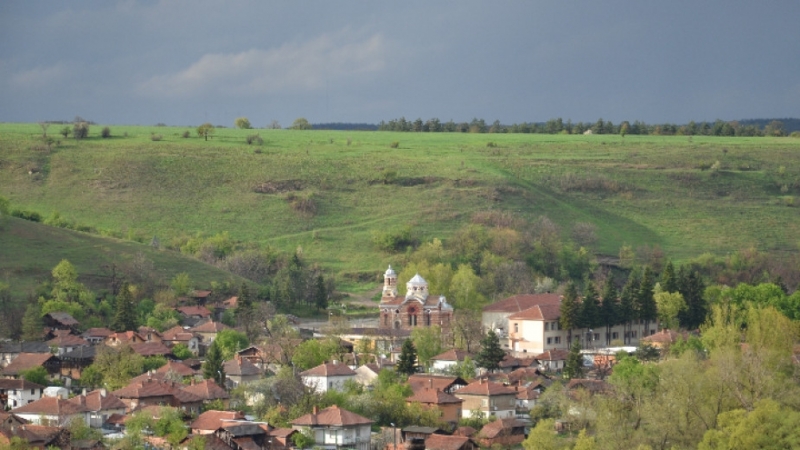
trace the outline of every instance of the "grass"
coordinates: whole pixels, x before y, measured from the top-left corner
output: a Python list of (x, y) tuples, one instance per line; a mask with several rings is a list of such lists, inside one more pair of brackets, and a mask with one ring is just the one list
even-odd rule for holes
[[(507, 210), (531, 223), (544, 214), (560, 226), (565, 237), (575, 222), (592, 222), (598, 229), (597, 253), (615, 255), (621, 246), (660, 245), (672, 259), (685, 260), (706, 252), (721, 255), (750, 246), (776, 252), (796, 251), (799, 227), (794, 196), (800, 195), (800, 141), (789, 138), (746, 138), (631, 136), (594, 136), (258, 130), (262, 145), (247, 145), (245, 139), (257, 130), (219, 129), (208, 143), (197, 137), (191, 127), (111, 127), (111, 139), (99, 138), (100, 126), (93, 126), (89, 140), (64, 139), (49, 151), (35, 150), (41, 131), (36, 124), (0, 124), (0, 194), (10, 199), (13, 207), (38, 211), (45, 217), (56, 210), (71, 221), (149, 241), (154, 234), (165, 244), (179, 236), (227, 231), (235, 239), (269, 245), (289, 251), (301, 248), (306, 257), (335, 273), (354, 290), (395, 259), (369, 245), (373, 231), (399, 229), (409, 224), (420, 239), (447, 238), (476, 212), (494, 209)], [(152, 132), (164, 136), (160, 142), (150, 140)], [(384, 184), (386, 173), (393, 173), (392, 183)], [(187, 129), (193, 136), (181, 137)]]

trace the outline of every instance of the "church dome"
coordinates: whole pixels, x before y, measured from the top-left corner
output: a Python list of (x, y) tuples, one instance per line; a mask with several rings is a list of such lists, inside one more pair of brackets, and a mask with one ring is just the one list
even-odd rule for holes
[(426, 279), (422, 278), (418, 273), (408, 281), (408, 284), (413, 285), (427, 285)]
[(395, 271), (392, 268), (390, 264), (384, 275), (388, 277), (395, 277), (397, 276)]

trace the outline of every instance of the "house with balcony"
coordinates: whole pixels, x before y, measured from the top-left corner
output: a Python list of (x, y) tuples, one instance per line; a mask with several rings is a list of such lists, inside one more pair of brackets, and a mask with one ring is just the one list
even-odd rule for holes
[(315, 442), (314, 447), (329, 450), (349, 449), (360, 450), (370, 450), (371, 428), (373, 421), (335, 405), (319, 411), (315, 405), (312, 412), (296, 419), (291, 422), (292, 428), (301, 432), (309, 432), (314, 436)]

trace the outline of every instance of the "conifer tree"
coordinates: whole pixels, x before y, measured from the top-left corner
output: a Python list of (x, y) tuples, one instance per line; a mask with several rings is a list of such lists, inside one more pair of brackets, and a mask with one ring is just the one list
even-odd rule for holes
[(638, 275), (634, 272), (630, 274), (620, 296), (620, 303), (618, 311), (618, 316), (620, 323), (624, 324), (624, 343), (627, 344), (630, 342), (630, 332), (632, 328), (632, 322), (638, 318), (635, 299), (639, 283)]
[(649, 325), (650, 321), (657, 320), (657, 307), (654, 298), (654, 279), (652, 270), (648, 265), (644, 270), (641, 280), (636, 298), (636, 308), (639, 314), (639, 318), (645, 321), (645, 330), (642, 337), (649, 335)]
[(237, 305), (234, 313), (234, 317), (237, 325), (243, 329), (250, 340), (254, 338), (258, 331), (255, 326), (254, 309), (251, 296), (248, 287), (246, 283), (242, 283), (238, 292)]
[(692, 330), (696, 329), (705, 322), (708, 310), (703, 294), (705, 290), (705, 286), (701, 278), (697, 272), (692, 272), (684, 266), (681, 266), (678, 272), (678, 290), (683, 296), (686, 303), (686, 309), (680, 312), (678, 316), (679, 322), (683, 328)]
[(41, 310), (37, 301), (31, 301), (24, 314), (22, 321), (22, 339), (25, 341), (29, 341), (40, 340), (43, 335), (43, 323), (41, 315)]
[(578, 378), (583, 378), (583, 357), (581, 353), (581, 348), (579, 340), (576, 339), (571, 346), (564, 369), (564, 376), (569, 379)]
[(110, 327), (113, 331), (122, 332), (136, 329), (136, 313), (132, 295), (127, 282), (123, 282), (116, 298), (115, 309), (115, 313)]
[(219, 386), (225, 386), (225, 380), (224, 363), (222, 353), (215, 339), (210, 346), (206, 355), (206, 359), (203, 365), (203, 377), (206, 379), (213, 379)]
[(587, 347), (589, 344), (591, 330), (603, 324), (600, 314), (600, 308), (598, 294), (594, 285), (588, 278), (586, 281), (586, 287), (583, 301), (581, 305), (581, 326), (587, 330)]
[(604, 286), (602, 296), (602, 302), (600, 308), (600, 315), (602, 323), (606, 329), (605, 341), (606, 345), (610, 345), (611, 337), (611, 328), (621, 322), (618, 316), (618, 295), (616, 287), (614, 283), (613, 275), (609, 273)]
[(481, 349), (476, 356), (475, 361), (478, 367), (484, 368), (491, 372), (498, 369), (500, 362), (505, 358), (505, 352), (500, 345), (499, 338), (493, 330), (490, 330), (481, 341)]
[(400, 356), (396, 367), (396, 371), (401, 374), (410, 375), (414, 374), (416, 371), (416, 362), (417, 358), (416, 349), (411, 339), (406, 339), (403, 344)]
[(323, 276), (322, 274), (319, 274), (316, 280), (315, 292), (314, 297), (314, 304), (318, 310), (325, 310), (328, 306), (328, 295)]
[(568, 330), (568, 337), (567, 341), (571, 344), (572, 336), (572, 329), (576, 327), (579, 320), (579, 307), (577, 290), (573, 282), (570, 281), (566, 286), (564, 294), (560, 307), (560, 314), (559, 323), (561, 328)]
[(678, 279), (672, 262), (668, 261), (663, 271), (661, 280), (660, 284), (663, 291), (673, 293), (679, 292)]

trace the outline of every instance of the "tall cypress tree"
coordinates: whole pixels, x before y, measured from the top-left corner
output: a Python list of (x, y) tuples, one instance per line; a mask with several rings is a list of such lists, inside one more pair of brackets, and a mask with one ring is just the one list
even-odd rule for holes
[(219, 385), (224, 387), (225, 377), (223, 355), (215, 339), (210, 346), (206, 355), (206, 359), (203, 365), (203, 375), (205, 379), (212, 379)]
[(705, 322), (708, 311), (706, 303), (703, 295), (705, 288), (703, 281), (697, 272), (692, 272), (684, 266), (681, 266), (678, 272), (678, 278), (679, 292), (683, 295), (687, 308), (680, 312), (678, 318), (682, 327), (692, 330), (696, 329)]
[(678, 279), (672, 262), (668, 261), (663, 271), (660, 284), (663, 291), (672, 293), (679, 292), (679, 288)]
[(593, 282), (587, 278), (585, 285), (584, 298), (581, 307), (581, 326), (587, 330), (587, 348), (591, 340), (589, 334), (594, 329), (602, 324), (598, 294)]
[(606, 345), (610, 345), (611, 337), (611, 328), (615, 325), (619, 323), (617, 300), (618, 295), (616, 287), (614, 283), (613, 274), (609, 273), (603, 288), (602, 301), (600, 308), (600, 315), (602, 322), (606, 329), (605, 336), (605, 341)]
[(115, 307), (115, 313), (110, 327), (113, 331), (120, 332), (136, 330), (137, 324), (135, 307), (133, 301), (133, 297), (131, 293), (127, 282), (123, 282), (116, 298)]
[(649, 325), (650, 321), (657, 320), (657, 309), (654, 297), (654, 279), (652, 270), (649, 266), (645, 266), (636, 299), (637, 303), (637, 309), (639, 313), (640, 319), (644, 320), (645, 326), (645, 330), (642, 337), (649, 335)]
[(397, 361), (396, 372), (408, 375), (413, 375), (416, 371), (416, 364), (417, 356), (416, 349), (411, 339), (406, 339), (403, 344), (398, 362)]
[(568, 330), (568, 343), (571, 343), (572, 339), (572, 329), (576, 327), (579, 320), (579, 307), (577, 290), (573, 282), (569, 281), (565, 289), (564, 296), (561, 302), (559, 323), (562, 329)]
[(500, 345), (499, 338), (493, 330), (490, 330), (481, 341), (481, 349), (476, 356), (475, 361), (478, 366), (486, 369), (491, 372), (499, 368), (499, 363), (505, 358), (505, 352)]
[(564, 376), (569, 379), (582, 378), (584, 370), (583, 363), (583, 357), (581, 353), (581, 348), (579, 340), (577, 338), (571, 345), (567, 360), (565, 363), (564, 372)]
[(324, 279), (322, 274), (318, 274), (316, 281), (314, 299), (314, 304), (318, 310), (325, 310), (328, 306), (328, 294), (327, 289), (325, 285)]
[(41, 340), (43, 336), (43, 325), (41, 309), (37, 301), (35, 299), (30, 302), (24, 314), (22, 321), (22, 340), (27, 341)]
[(618, 314), (619, 321), (624, 325), (624, 343), (627, 344), (630, 342), (630, 332), (632, 328), (632, 322), (638, 319), (638, 313), (636, 309), (636, 302), (635, 298), (639, 283), (638, 273), (634, 271), (630, 275), (622, 291), (620, 298), (620, 302)]

